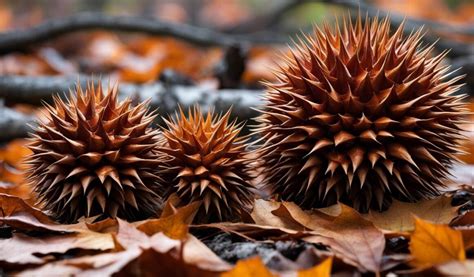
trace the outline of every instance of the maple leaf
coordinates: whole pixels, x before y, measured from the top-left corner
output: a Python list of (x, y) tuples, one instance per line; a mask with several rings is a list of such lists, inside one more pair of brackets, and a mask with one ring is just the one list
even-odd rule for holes
[(329, 277), (331, 274), (332, 260), (334, 259), (331, 257), (329, 257), (319, 264), (311, 268), (304, 270), (299, 271), (298, 273), (298, 277), (310, 277), (314, 276), (323, 277)]
[(377, 227), (384, 230), (394, 232), (409, 232), (414, 230), (415, 226), (415, 221), (412, 215), (431, 222), (441, 224), (449, 224), (457, 215), (457, 211), (458, 207), (453, 207), (451, 204), (451, 197), (442, 196), (437, 198), (429, 200), (423, 200), (416, 203), (410, 203), (394, 200), (388, 210), (383, 212), (371, 211), (369, 213), (365, 218), (370, 221)]
[(302, 211), (295, 203), (285, 202), (281, 205), (280, 209), (286, 209), (295, 221), (314, 232), (318, 236), (304, 238), (305, 241), (316, 243), (322, 243), (330, 246), (334, 253), (346, 262), (356, 266), (362, 271), (367, 271), (379, 272), (382, 260), (382, 256), (385, 246), (385, 239), (383, 233), (378, 229), (369, 221), (365, 219), (355, 210), (345, 205), (341, 204), (341, 214), (335, 217), (330, 216), (317, 210), (307, 211)]
[(52, 221), (48, 216), (38, 209), (32, 207), (22, 199), (16, 196), (9, 195), (0, 193), (0, 222), (1, 222), (17, 229), (29, 231), (35, 230), (40, 231), (45, 231), (68, 232), (66, 233), (75, 232), (68, 227), (70, 226), (60, 225)]
[(222, 274), (221, 276), (224, 277), (272, 277), (276, 276), (267, 269), (262, 261), (260, 257), (255, 257), (244, 260), (239, 260), (234, 268), (231, 270)]
[(185, 239), (188, 233), (189, 226), (200, 207), (201, 203), (200, 201), (196, 201), (186, 206), (180, 208), (176, 210), (175, 214), (174, 214), (156, 219), (147, 220), (139, 224), (137, 228), (148, 235), (152, 235), (158, 232), (162, 232), (166, 235), (171, 238), (180, 240)]
[(461, 232), (453, 229), (446, 225), (440, 224), (434, 224), (415, 217), (415, 230), (412, 235), (409, 248), (413, 259), (412, 264), (417, 267), (427, 267), (455, 260), (463, 261), (466, 259), (463, 240)]

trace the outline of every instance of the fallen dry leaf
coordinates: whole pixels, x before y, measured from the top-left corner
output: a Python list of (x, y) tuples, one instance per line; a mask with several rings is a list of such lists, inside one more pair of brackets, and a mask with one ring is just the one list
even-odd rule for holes
[(464, 261), (452, 261), (444, 264), (438, 265), (435, 268), (439, 273), (445, 276), (474, 276), (474, 260), (466, 260)]
[(80, 249), (99, 250), (101, 251), (113, 249), (114, 245), (112, 238), (110, 234), (105, 234), (84, 230), (85, 231), (75, 234), (71, 234), (42, 237), (32, 237), (21, 234), (14, 234), (12, 238), (0, 240), (0, 261), (7, 262), (13, 264), (40, 264), (45, 261), (36, 255), (40, 254), (44, 255), (52, 253), (64, 253), (69, 250), (74, 249)]
[(434, 224), (415, 217), (415, 230), (412, 235), (409, 248), (413, 259), (412, 264), (417, 267), (427, 267), (440, 264), (454, 260), (463, 261), (466, 259), (463, 240), (461, 232), (453, 229), (446, 225), (440, 224)]
[(287, 218), (273, 214), (272, 212), (278, 209), (282, 204), (281, 202), (273, 201), (268, 201), (261, 199), (256, 199), (254, 203), (253, 209), (250, 215), (255, 224), (259, 225), (276, 227), (289, 229), (296, 230), (302, 230), (305, 228), (293, 220), (292, 219), (288, 220)]
[(45, 214), (41, 211), (31, 206), (23, 200), (18, 197), (4, 194), (0, 194), (0, 221), (14, 228), (29, 231), (35, 230), (40, 231), (72, 232), (75, 232), (68, 227), (70, 226), (60, 225), (54, 222)]
[(239, 260), (234, 268), (231, 270), (222, 274), (221, 277), (274, 277), (275, 275), (270, 272), (265, 266), (262, 261), (260, 257), (255, 257), (244, 260)]
[(385, 243), (384, 234), (369, 221), (365, 219), (355, 210), (345, 205), (341, 204), (341, 212), (339, 216), (335, 217), (330, 216), (317, 210), (307, 211), (303, 211), (295, 203), (285, 202), (280, 206), (285, 208), (293, 218), (297, 222), (309, 229), (319, 236), (303, 239), (308, 241), (328, 244), (335, 253), (339, 257), (346, 262), (355, 266), (359, 267), (360, 270), (378, 272), (380, 269)]
[(322, 277), (327, 277), (331, 276), (332, 261), (333, 257), (329, 257), (319, 264), (309, 269), (299, 271), (298, 273), (298, 277), (315, 277), (313, 276)]
[(152, 235), (159, 232), (162, 232), (166, 235), (171, 238), (180, 240), (185, 239), (188, 233), (189, 225), (192, 221), (198, 210), (201, 204), (200, 200), (178, 209), (177, 209), (175, 214), (164, 217), (157, 219), (146, 220), (138, 225), (137, 229), (147, 234), (148, 235)]
[(414, 230), (415, 226), (415, 221), (412, 215), (414, 215), (424, 220), (440, 224), (449, 224), (457, 215), (457, 211), (458, 207), (453, 207), (451, 204), (451, 197), (441, 196), (431, 200), (423, 200), (416, 203), (410, 203), (394, 200), (392, 204), (388, 210), (383, 212), (371, 211), (369, 213), (365, 218), (373, 223), (377, 227), (384, 230), (394, 232), (409, 232)]

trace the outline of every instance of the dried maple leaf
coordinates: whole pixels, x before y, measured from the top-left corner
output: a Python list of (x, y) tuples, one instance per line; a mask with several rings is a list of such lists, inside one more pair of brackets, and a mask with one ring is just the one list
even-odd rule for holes
[(457, 215), (457, 211), (458, 207), (453, 207), (451, 204), (451, 197), (442, 196), (431, 200), (425, 200), (415, 203), (400, 202), (395, 199), (388, 210), (384, 212), (370, 211), (368, 215), (363, 217), (372, 222), (377, 227), (384, 230), (392, 232), (409, 232), (414, 230), (415, 226), (415, 221), (412, 215), (418, 216), (420, 218), (434, 223), (443, 224), (449, 224)]
[(163, 232), (167, 236), (173, 239), (182, 240), (186, 238), (188, 233), (189, 225), (192, 221), (198, 210), (201, 204), (200, 200), (180, 208), (176, 210), (176, 213), (168, 216), (156, 219), (147, 220), (142, 223), (138, 225), (137, 229), (147, 234), (148, 235), (152, 235), (159, 232)]
[(7, 262), (11, 264), (41, 264), (47, 261), (38, 257), (39, 254), (64, 253), (72, 249), (84, 249), (104, 251), (114, 249), (114, 244), (111, 235), (94, 232), (86, 230), (76, 234), (59, 235), (40, 238), (27, 236), (22, 234), (15, 234), (12, 238), (0, 240), (0, 261)]
[(283, 216), (288, 220), (292, 220), (296, 223), (304, 226), (306, 230), (310, 230), (314, 236), (308, 237), (304, 237), (303, 240), (314, 243), (322, 243), (330, 246), (333, 252), (344, 261), (349, 264), (356, 266), (362, 271), (369, 271), (378, 272), (381, 266), (383, 253), (385, 245), (385, 239), (383, 233), (369, 221), (365, 219), (355, 210), (345, 205), (341, 204), (341, 213), (337, 216), (332, 216), (318, 210), (304, 211), (294, 203), (288, 202), (283, 202), (280, 207), (272, 212), (273, 215)]
[(332, 262), (333, 258), (329, 257), (319, 264), (309, 269), (303, 270), (298, 272), (298, 277), (310, 277), (314, 276), (321, 277), (329, 277), (331, 274)]
[(68, 232), (74, 232), (68, 227), (63, 225), (59, 225), (51, 220), (48, 216), (41, 211), (31, 206), (22, 199), (13, 195), (0, 194), (0, 221), (16, 229), (28, 231), (45, 231)]
[(264, 277), (272, 277), (276, 276), (267, 269), (262, 261), (260, 257), (255, 257), (244, 260), (239, 260), (236, 265), (233, 269), (221, 275), (223, 277), (257, 277), (255, 276)]
[(453, 229), (446, 225), (438, 224), (434, 224), (415, 217), (415, 230), (411, 237), (410, 246), (410, 251), (413, 258), (412, 264), (417, 267), (427, 267), (455, 260), (462, 261), (466, 260), (463, 240), (461, 232)]

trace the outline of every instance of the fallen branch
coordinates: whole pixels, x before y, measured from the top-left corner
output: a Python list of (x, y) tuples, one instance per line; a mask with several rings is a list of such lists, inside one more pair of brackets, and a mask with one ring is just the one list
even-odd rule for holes
[(28, 125), (34, 125), (35, 123), (34, 118), (32, 117), (3, 106), (4, 105), (0, 105), (0, 141), (7, 141), (19, 137), (23, 137), (27, 135), (27, 133), (31, 131), (31, 127)]
[[(261, 103), (260, 97), (263, 91), (259, 90), (231, 89), (223, 89), (217, 90), (209, 88), (196, 86), (166, 85), (162, 83), (158, 83), (139, 85), (124, 83), (119, 84), (119, 93), (121, 98), (129, 97), (136, 101), (142, 101), (146, 99), (151, 99), (150, 105), (152, 109), (158, 109), (159, 113), (164, 116), (174, 113), (177, 109), (179, 105), (185, 109), (197, 103), (205, 110), (213, 108), (218, 111), (222, 111), (232, 107), (233, 114), (242, 120), (246, 120), (256, 116), (256, 112), (251, 107), (258, 107)], [(62, 96), (68, 93), (69, 89), (73, 89), (79, 78), (82, 87), (85, 87), (90, 78), (85, 77), (61, 76), (45, 76), (39, 77), (17, 76), (0, 76), (0, 97), (9, 103), (26, 103), (38, 105), (43, 101), (51, 101), (53, 94), (58, 94)], [(0, 121), (0, 139), (25, 135), (29, 128), (19, 128), (16, 132), (14, 127), (10, 127), (10, 123), (16, 126), (22, 126), (28, 119), (11, 117), (11, 120), (4, 120), (1, 113), (2, 121)], [(3, 132), (8, 132), (12, 128), (15, 136)], [(103, 82), (103, 86), (107, 86), (107, 82)], [(91, 81), (98, 82), (97, 78)]]
[(229, 46), (254, 43), (279, 43), (284, 42), (281, 38), (246, 35), (232, 35), (221, 33), (207, 29), (186, 25), (138, 17), (126, 16), (115, 16), (102, 14), (86, 13), (82, 13), (65, 18), (48, 20), (41, 24), (27, 29), (10, 31), (0, 34), (0, 53), (5, 53), (30, 47), (31, 44), (43, 42), (67, 33), (84, 30), (99, 29), (114, 31), (135, 32), (140, 32), (155, 35), (170, 36), (203, 46)]
[[(313, 2), (319, 2), (346, 7), (353, 11), (362, 15), (368, 14), (370, 18), (376, 16), (383, 17), (388, 15), (393, 25), (398, 26), (404, 22), (405, 26), (405, 32), (408, 36), (414, 30), (418, 29), (422, 27), (429, 31), (424, 40), (431, 43), (436, 41), (438, 36), (443, 34), (456, 35), (474, 36), (474, 26), (463, 26), (447, 24), (431, 20), (411, 18), (398, 14), (381, 10), (379, 8), (360, 0), (292, 0), (276, 6), (274, 9), (262, 15), (226, 30), (231, 33), (239, 33), (252, 32), (270, 29), (283, 20), (280, 19), (290, 10), (300, 5)], [(448, 39), (438, 40), (436, 47), (440, 49), (452, 49), (450, 54), (454, 56), (474, 55), (474, 45)]]

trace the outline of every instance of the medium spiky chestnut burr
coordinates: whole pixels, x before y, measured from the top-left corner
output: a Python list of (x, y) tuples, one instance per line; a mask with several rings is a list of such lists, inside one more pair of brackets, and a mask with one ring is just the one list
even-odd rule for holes
[(196, 215), (195, 222), (207, 222), (227, 220), (235, 220), (240, 214), (241, 210), (248, 210), (252, 204), (253, 196), (253, 189), (251, 183), (250, 162), (248, 158), (247, 145), (248, 137), (238, 136), (243, 126), (235, 121), (229, 123), (230, 111), (221, 117), (215, 116), (212, 112), (208, 112), (206, 116), (202, 114), (199, 108), (195, 107), (188, 111), (188, 119), (180, 108), (174, 119), (165, 120), (167, 127), (162, 132), (168, 143), (161, 150), (169, 155), (166, 184), (168, 185), (165, 196), (175, 193), (178, 199), (178, 205), (185, 205), (195, 201), (202, 201), (202, 205)]
[(458, 152), (457, 140), (461, 138), (460, 130), (461, 117), (466, 110), (462, 102), (464, 95), (453, 95), (460, 87), (455, 84), (462, 77), (448, 78), (450, 67), (440, 64), (446, 52), (432, 56), (433, 45), (421, 48), (421, 29), (403, 39), (403, 24), (391, 35), (389, 18), (382, 20), (367, 18), (364, 25), (359, 17), (355, 23), (345, 19), (341, 29), (338, 24), (333, 32), (327, 25), (322, 29), (315, 27), (314, 35), (305, 36), (306, 42), (300, 41), (274, 72), (277, 81), (267, 84), (266, 101), (255, 132), (261, 135), (264, 142), (258, 152), (261, 163), (265, 186), (281, 199), (294, 202), (305, 208), (320, 207), (342, 202), (362, 211), (372, 208), (383, 209), (389, 206), (393, 198), (405, 201), (413, 201), (438, 195), (448, 171)]
[(101, 85), (88, 84), (84, 92), (78, 84), (76, 93), (71, 92), (68, 100), (64, 101), (54, 96), (54, 106), (46, 105), (47, 119), (40, 122), (31, 139), (29, 147), (34, 153), (26, 159), (29, 166), (29, 180), (37, 195), (39, 204), (61, 222), (73, 222), (82, 216), (89, 217), (99, 215), (106, 217), (119, 217), (131, 220), (142, 219), (156, 214), (161, 205), (159, 178), (157, 171), (161, 158), (158, 149), (162, 140), (159, 130), (154, 130), (149, 127), (156, 115), (148, 112), (146, 101), (133, 107), (129, 99), (119, 102), (117, 98), (117, 86), (110, 87), (104, 92)]

